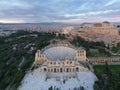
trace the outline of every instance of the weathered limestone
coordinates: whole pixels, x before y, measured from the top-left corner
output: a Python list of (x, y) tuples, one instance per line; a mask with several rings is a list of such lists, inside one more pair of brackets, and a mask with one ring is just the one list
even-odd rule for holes
[(100, 34), (104, 34), (115, 35), (119, 35), (119, 32), (114, 24), (108, 23), (94, 23), (93, 25), (89, 26), (87, 25), (83, 26), (84, 32), (91, 34), (98, 34), (96, 33)]
[(120, 57), (89, 57), (89, 61), (93, 64), (105, 64), (106, 61), (108, 64), (120, 64)]
[[(46, 47), (42, 50), (41, 51), (39, 50), (36, 52), (35, 57), (35, 61), (33, 66), (38, 67), (40, 72), (62, 72), (60, 73), (65, 72), (75, 72), (84, 71), (88, 71), (89, 69), (85, 66), (80, 63), (81, 62), (87, 63), (86, 53), (85, 49), (81, 48), (83, 47), (77, 48), (76, 48), (73, 46), (69, 44), (65, 44), (59, 43), (60, 44), (51, 45)], [(44, 52), (45, 51), (48, 50), (49, 53), (53, 53), (51, 54), (54, 55), (58, 55), (57, 58), (58, 59), (53, 59), (52, 61), (49, 57), (49, 55), (46, 56)], [(65, 54), (61, 54), (64, 53), (66, 54), (66, 50), (68, 50), (67, 52), (67, 56), (64, 56), (64, 57), (60, 55), (64, 55)], [(71, 55), (75, 55), (73, 57), (69, 56)], [(61, 49), (64, 48), (63, 50), (59, 50), (60, 48)], [(58, 47), (56, 48), (52, 48), (53, 47)], [(61, 58), (61, 57), (63, 57), (62, 61)], [(59, 51), (56, 51), (57, 48), (58, 50)], [(54, 52), (53, 51), (57, 52), (55, 53)], [(50, 47), (50, 50), (47, 49), (49, 49)], [(70, 49), (70, 53), (69, 51)], [(61, 51), (62, 53), (60, 53)], [(62, 46), (64, 47), (61, 47)], [(72, 51), (74, 52), (71, 52)], [(59, 53), (57, 54), (56, 53), (57, 53)], [(70, 57), (72, 58), (69, 58)]]

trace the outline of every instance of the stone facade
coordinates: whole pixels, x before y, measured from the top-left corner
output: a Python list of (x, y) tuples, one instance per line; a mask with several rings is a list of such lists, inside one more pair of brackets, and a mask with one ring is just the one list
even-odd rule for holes
[(114, 24), (108, 23), (95, 23), (92, 25), (84, 25), (83, 28), (84, 32), (86, 32), (90, 34), (95, 34), (93, 33), (98, 34), (104, 34), (115, 35), (119, 35), (119, 31), (118, 31), (116, 26)]
[[(59, 57), (63, 57), (62, 56), (58, 56), (58, 57), (59, 58), (55, 60), (50, 60), (48, 56), (47, 58), (47, 55), (44, 54), (44, 51), (48, 50), (49, 48), (56, 47), (59, 49), (60, 46), (62, 46), (69, 49), (70, 48), (69, 46), (71, 45), (65, 44), (57, 44), (55, 45), (49, 46), (44, 48), (44, 49), (40, 51), (40, 50), (37, 51), (35, 55), (35, 60), (33, 65), (35, 68), (39, 68), (39, 71), (42, 72), (55, 72), (53, 73), (58, 72), (62, 72), (60, 73), (65, 72), (75, 72), (84, 71), (88, 71), (89, 69), (88, 70), (87, 66), (81, 64), (80, 62), (86, 63), (87, 62), (86, 59), (87, 59), (86, 56), (86, 50), (82, 48), (74, 48), (75, 52), (74, 54), (73, 52), (74, 56), (74, 57), (70, 59), (69, 57), (64, 57), (64, 59), (60, 60), (60, 59)], [(55, 53), (54, 55), (56, 55)]]
[(94, 65), (95, 64), (105, 64), (106, 61), (108, 64), (120, 64), (120, 57), (89, 57), (89, 61)]

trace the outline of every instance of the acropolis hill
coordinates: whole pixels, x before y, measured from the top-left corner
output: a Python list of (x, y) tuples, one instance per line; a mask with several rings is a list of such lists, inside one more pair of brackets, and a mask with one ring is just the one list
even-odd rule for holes
[(90, 35), (94, 35), (89, 37), (94, 41), (104, 41), (106, 44), (115, 45), (119, 42), (120, 42), (120, 37), (119, 32), (115, 25), (111, 23), (105, 22), (103, 23), (96, 23), (90, 26), (88, 26), (84, 25), (83, 27), (83, 31), (88, 34), (88, 38), (89, 36)]
[[(66, 33), (69, 34), (73, 35), (74, 37), (79, 36), (88, 41), (95, 41), (93, 42), (101, 41), (99, 42), (103, 41), (106, 45), (107, 46), (109, 45), (111, 47), (118, 45), (116, 44), (120, 42), (120, 32), (116, 25), (108, 22), (102, 22), (104, 23), (100, 23), (86, 24), (88, 23), (82, 24), (82, 25), (78, 27), (79, 26), (75, 26), (71, 31), (71, 27), (70, 26), (69, 31), (68, 28), (67, 29), (67, 30), (65, 28), (63, 29), (63, 33), (66, 34)], [(65, 32), (67, 31), (68, 31), (69, 32)]]
[(107, 34), (112, 35), (119, 35), (119, 32), (114, 24), (108, 22), (105, 22), (101, 23), (95, 23), (91, 25), (85, 25), (87, 24), (83, 25), (83, 29), (85, 33), (86, 32), (89, 34), (102, 34), (109, 35)]

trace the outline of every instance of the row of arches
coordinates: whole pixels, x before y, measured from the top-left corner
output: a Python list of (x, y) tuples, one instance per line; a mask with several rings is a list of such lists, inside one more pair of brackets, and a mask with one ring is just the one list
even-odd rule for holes
[(95, 60), (92, 62), (99, 63), (110, 62), (110, 63), (119, 62), (120, 62), (120, 59), (102, 59), (100, 60)]
[(75, 62), (69, 60), (69, 61), (62, 62), (56, 61), (58, 62), (54, 61), (48, 62), (48, 65), (51, 66), (55, 66), (68, 65), (75, 65)]
[(44, 72), (74, 72), (85, 71), (85, 69), (84, 68), (74, 67), (76, 68), (67, 67), (69, 68), (64, 68), (60, 67), (62, 68), (42, 68), (41, 71)]

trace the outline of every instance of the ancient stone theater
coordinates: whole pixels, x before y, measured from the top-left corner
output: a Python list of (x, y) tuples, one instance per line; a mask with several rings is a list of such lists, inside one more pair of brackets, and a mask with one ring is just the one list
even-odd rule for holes
[(52, 44), (48, 46), (41, 50), (37, 50), (36, 54), (35, 55), (35, 60), (33, 66), (35, 68), (39, 68), (39, 71), (42, 72), (46, 72), (50, 73), (50, 72), (54, 73), (61, 72), (61, 73), (66, 72), (75, 72), (86, 71), (90, 70), (90, 66), (88, 62), (88, 60), (86, 56), (86, 50), (82, 47), (77, 48), (68, 43), (58, 43), (56, 44)]

